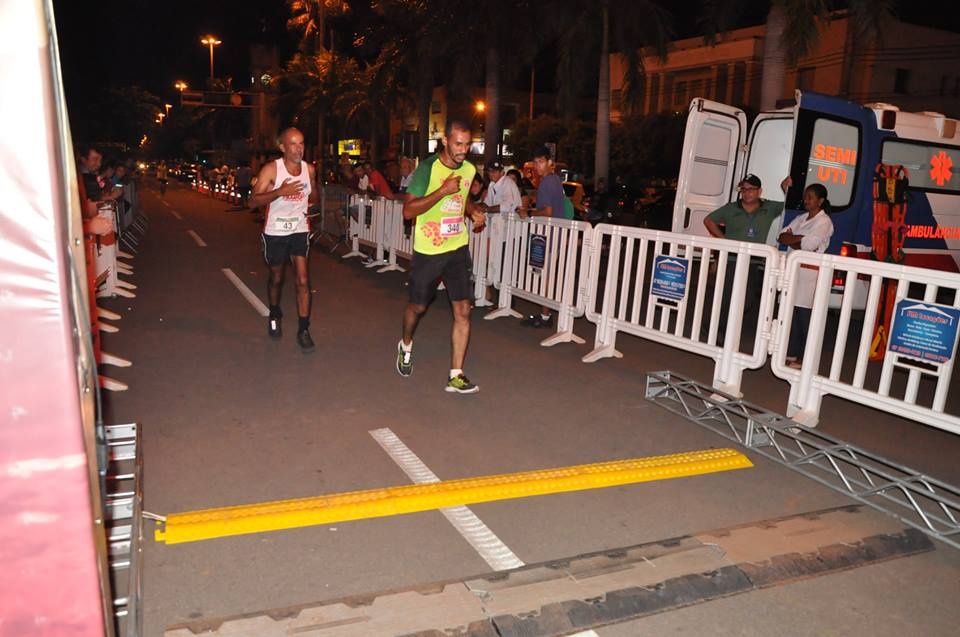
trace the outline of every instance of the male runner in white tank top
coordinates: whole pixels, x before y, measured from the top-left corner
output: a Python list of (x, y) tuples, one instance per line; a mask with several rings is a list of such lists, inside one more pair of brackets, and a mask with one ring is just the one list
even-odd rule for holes
[(268, 291), (270, 310), (268, 321), (268, 332), (271, 337), (279, 338), (281, 334), (281, 318), (280, 299), (286, 263), (289, 259), (293, 264), (296, 274), (298, 322), (297, 342), (303, 352), (311, 352), (316, 348), (309, 332), (311, 301), (307, 259), (309, 244), (309, 231), (308, 206), (317, 202), (314, 168), (303, 160), (304, 138), (300, 131), (293, 127), (283, 130), (280, 136), (280, 147), (283, 154), (282, 158), (266, 163), (261, 169), (250, 199), (250, 207), (267, 206), (262, 236), (265, 260), (270, 268)]

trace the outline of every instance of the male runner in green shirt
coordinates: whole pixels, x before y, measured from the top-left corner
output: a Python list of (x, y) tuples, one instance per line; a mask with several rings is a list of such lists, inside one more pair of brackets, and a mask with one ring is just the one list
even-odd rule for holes
[(440, 279), (444, 281), (453, 311), (451, 369), (445, 391), (456, 393), (475, 393), (480, 389), (463, 374), (463, 367), (470, 334), (471, 284), (472, 262), (468, 247), (469, 238), (465, 218), (470, 217), (477, 231), (485, 225), (485, 213), (469, 201), (469, 188), (477, 169), (465, 160), (471, 141), (470, 127), (462, 121), (452, 120), (446, 124), (441, 152), (424, 159), (413, 174), (405, 196), (403, 215), (405, 219), (416, 219), (408, 303), (403, 314), (403, 333), (397, 349), (396, 369), (401, 376), (409, 376), (412, 371), (412, 341), (417, 325), (434, 296)]

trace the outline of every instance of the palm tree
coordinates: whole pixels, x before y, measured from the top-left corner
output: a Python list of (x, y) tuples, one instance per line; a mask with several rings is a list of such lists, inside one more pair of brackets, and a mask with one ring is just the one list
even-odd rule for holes
[(597, 121), (594, 180), (609, 178), (610, 135), (610, 88), (609, 59), (611, 48), (620, 51), (624, 57), (624, 100), (627, 105), (636, 100), (641, 93), (643, 69), (640, 51), (645, 47), (651, 47), (664, 59), (673, 31), (671, 14), (658, 3), (644, 0), (558, 0), (546, 5), (547, 19), (552, 21), (559, 38), (560, 51), (557, 76), (560, 110), (568, 120), (575, 115), (577, 99), (583, 88), (585, 78), (592, 76), (589, 64), (596, 64), (598, 83)]
[(333, 110), (338, 98), (352, 83), (356, 70), (356, 63), (343, 56), (327, 51), (322, 51), (311, 55), (297, 53), (287, 64), (284, 71), (278, 79), (280, 91), (276, 109), (282, 120), (290, 121), (295, 117), (302, 116), (316, 122), (318, 127), (317, 135), (322, 145), (324, 122)]
[[(819, 36), (819, 21), (831, 19), (835, 8), (834, 3), (824, 0), (771, 0), (766, 22), (761, 82), (761, 111), (774, 108), (784, 89), (784, 80), (787, 67), (793, 65), (814, 47)], [(851, 24), (854, 28), (851, 39), (854, 45), (865, 44), (879, 39), (884, 21), (891, 16), (896, 0), (849, 0), (847, 4)], [(709, 39), (718, 33), (728, 30), (736, 22), (746, 5), (746, 0), (708, 0), (704, 5), (704, 24)]]
[(408, 91), (401, 81), (400, 63), (403, 53), (395, 44), (387, 44), (381, 50), (376, 60), (362, 69), (353, 61), (345, 65), (342, 88), (333, 105), (335, 111), (343, 114), (347, 123), (365, 123), (370, 129), (370, 158), (375, 164), (379, 155), (379, 139), (382, 126), (388, 119), (392, 112), (402, 111), (408, 100)]
[[(373, 6), (386, 23), (388, 32), (381, 40), (395, 43), (400, 53), (395, 62), (403, 69), (406, 83), (416, 90), (420, 153), (427, 149), (430, 104), (435, 83), (441, 80), (454, 93), (483, 78), (485, 83), (484, 137), (491, 142), (485, 145), (485, 161), (495, 156), (502, 136), (500, 120), (500, 83), (511, 80), (511, 74), (532, 58), (539, 44), (530, 34), (530, 25), (535, 22), (534, 0), (478, 0), (466, 6), (459, 0), (377, 0)], [(478, 50), (483, 52), (483, 63), (479, 63), (465, 51)], [(510, 64), (504, 64), (509, 55)]]
[(286, 0), (292, 15), (287, 21), (287, 28), (291, 31), (300, 32), (300, 41), (298, 47), (301, 52), (311, 54), (325, 49), (325, 30), (327, 17), (342, 15), (348, 12), (350, 8), (347, 0)]
[[(288, 30), (300, 32), (299, 51), (301, 56), (322, 56), (326, 53), (325, 38), (326, 18), (331, 15), (336, 16), (349, 12), (349, 3), (345, 0), (287, 0), (292, 15), (287, 21)], [(326, 112), (320, 108), (316, 113), (317, 121), (318, 158), (322, 171), (325, 121)], [(320, 69), (325, 65), (325, 60), (317, 59), (313, 64)], [(301, 61), (294, 66), (303, 66)]]
[(415, 93), (418, 138), (417, 142), (418, 156), (425, 157), (428, 146), (430, 106), (436, 79), (442, 69), (441, 62), (447, 52), (442, 37), (443, 29), (449, 26), (445, 14), (437, 10), (437, 2), (430, 0), (374, 0), (371, 6), (382, 22), (371, 37), (377, 47), (384, 43), (391, 43), (394, 49), (393, 62), (396, 66), (398, 82), (402, 82)]

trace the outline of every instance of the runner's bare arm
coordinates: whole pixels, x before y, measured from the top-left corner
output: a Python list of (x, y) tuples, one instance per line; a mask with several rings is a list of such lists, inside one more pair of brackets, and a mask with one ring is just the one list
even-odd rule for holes
[(404, 201), (403, 212), (404, 219), (412, 219), (426, 212), (435, 205), (443, 198), (460, 190), (461, 176), (452, 173), (441, 185), (437, 190), (422, 197), (413, 197)]

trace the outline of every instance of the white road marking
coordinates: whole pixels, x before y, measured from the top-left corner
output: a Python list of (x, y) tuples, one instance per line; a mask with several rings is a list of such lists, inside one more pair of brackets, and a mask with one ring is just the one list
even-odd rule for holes
[(183, 220), (183, 218), (176, 210), (171, 207), (170, 210), (169, 208), (171, 214), (177, 219), (179, 220)]
[(589, 630), (587, 631), (579, 632), (567, 637), (599, 637), (598, 633), (593, 630)]
[[(488, 564), (494, 570), (499, 571), (522, 567), (524, 563), (466, 506), (439, 509), (448, 520)], [(440, 482), (439, 478), (387, 427), (368, 432), (413, 482), (419, 484)]]
[(247, 287), (231, 269), (222, 267), (222, 271), (225, 275), (261, 316), (265, 317), (269, 316), (269, 311), (267, 307), (254, 292)]
[(187, 230), (187, 232), (194, 240), (199, 247), (206, 247), (207, 245), (203, 239), (193, 230)]

